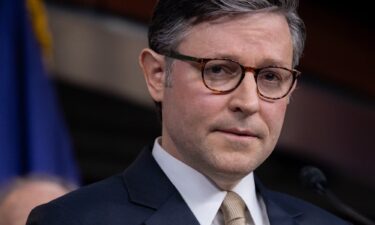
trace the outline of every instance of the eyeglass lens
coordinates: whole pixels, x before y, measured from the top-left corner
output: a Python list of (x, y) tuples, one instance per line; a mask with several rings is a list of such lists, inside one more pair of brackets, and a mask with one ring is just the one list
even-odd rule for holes
[[(223, 91), (223, 92), (232, 90), (238, 86), (242, 79), (245, 73), (245, 68), (239, 64), (233, 61), (229, 60), (215, 60), (217, 59), (208, 61), (205, 65), (202, 72), (204, 81), (207, 87), (213, 90), (218, 91)], [(276, 98), (280, 97), (284, 95), (288, 92), (290, 88), (293, 83), (293, 74), (289, 71), (285, 69), (276, 67), (270, 67), (257, 70), (257, 74), (255, 74), (258, 90), (263, 96), (272, 98)]]

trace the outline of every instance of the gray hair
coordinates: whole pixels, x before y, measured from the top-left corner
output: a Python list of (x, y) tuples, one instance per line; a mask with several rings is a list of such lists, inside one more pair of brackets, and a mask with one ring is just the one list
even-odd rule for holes
[(155, 8), (151, 23), (149, 28), (148, 39), (150, 48), (159, 53), (164, 54), (176, 48), (184, 37), (184, 36), (192, 26), (205, 21), (211, 21), (226, 16), (230, 16), (248, 13), (256, 13), (260, 11), (270, 11), (280, 13), (285, 16), (289, 26), (291, 34), (293, 47), (293, 67), (297, 66), (303, 51), (305, 39), (305, 27), (303, 22), (297, 14), (298, 0), (202, 0), (159, 0)]

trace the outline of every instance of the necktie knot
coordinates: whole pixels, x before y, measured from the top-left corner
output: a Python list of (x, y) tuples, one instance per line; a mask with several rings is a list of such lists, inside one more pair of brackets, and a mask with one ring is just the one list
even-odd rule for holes
[(245, 212), (246, 206), (244, 202), (241, 197), (234, 192), (229, 191), (226, 196), (220, 208), (223, 214), (225, 225), (245, 225)]

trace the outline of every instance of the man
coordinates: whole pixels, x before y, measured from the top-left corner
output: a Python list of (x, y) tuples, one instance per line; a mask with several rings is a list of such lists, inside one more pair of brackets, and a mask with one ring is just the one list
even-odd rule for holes
[(13, 180), (0, 189), (0, 225), (25, 225), (28, 216), (32, 209), (37, 206), (48, 202), (69, 192), (75, 189), (73, 185), (54, 177), (46, 176), (30, 176), (26, 177), (20, 177)]
[(143, 70), (149, 91), (160, 110), (162, 121), (162, 136), (156, 140), (152, 148), (146, 148), (137, 159), (124, 173), (87, 187), (34, 210), (29, 217), (28, 225), (86, 224), (125, 225), (147, 224), (152, 225), (182, 225), (297, 224), (346, 224), (345, 222), (309, 204), (285, 195), (268, 191), (254, 177), (253, 172), (272, 152), (280, 134), (286, 109), (299, 72), (293, 68), (298, 64), (304, 44), (304, 25), (295, 12), (297, 1), (237, 0), (160, 0), (156, 6), (149, 32), (149, 47), (140, 53), (140, 64)]

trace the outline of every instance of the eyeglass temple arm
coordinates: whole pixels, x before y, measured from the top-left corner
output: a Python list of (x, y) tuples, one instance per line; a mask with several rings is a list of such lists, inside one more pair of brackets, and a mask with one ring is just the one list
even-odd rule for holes
[(202, 59), (200, 59), (193, 57), (179, 54), (175, 52), (172, 51), (168, 53), (167, 52), (166, 56), (172, 58), (181, 60), (185, 60), (195, 62), (202, 63)]

